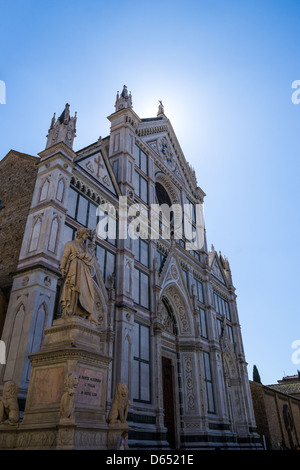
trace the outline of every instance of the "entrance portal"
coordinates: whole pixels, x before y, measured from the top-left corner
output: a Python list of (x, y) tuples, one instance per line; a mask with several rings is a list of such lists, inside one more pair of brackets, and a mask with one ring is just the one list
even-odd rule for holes
[(176, 447), (175, 421), (174, 410), (174, 389), (173, 370), (172, 361), (168, 358), (162, 356), (162, 368), (163, 390), (164, 418), (164, 424), (167, 429), (167, 441), (169, 442), (170, 448), (175, 449)]

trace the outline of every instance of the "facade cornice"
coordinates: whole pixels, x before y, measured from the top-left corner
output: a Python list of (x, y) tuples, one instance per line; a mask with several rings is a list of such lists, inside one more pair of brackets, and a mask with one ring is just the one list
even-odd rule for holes
[(226, 286), (219, 283), (215, 278), (210, 275), (210, 282), (215, 292), (226, 298), (226, 300), (230, 301), (232, 300), (231, 297), (232, 294), (230, 290)]
[(21, 159), (32, 161), (36, 163), (37, 165), (39, 162), (40, 158), (36, 156), (34, 156), (17, 151), (17, 150), (12, 149), (2, 158), (4, 159), (0, 160), (0, 166), (6, 162), (11, 156), (16, 156), (20, 158)]
[[(73, 182), (71, 179), (71, 184), (79, 189), (88, 197), (95, 202), (100, 204), (101, 203), (103, 204), (109, 202), (113, 205), (117, 206), (118, 202), (116, 198), (118, 197), (110, 192), (105, 191), (106, 188), (95, 181), (91, 180), (81, 167), (75, 167), (73, 174)], [(89, 191), (91, 195), (87, 195), (88, 191)]]
[(69, 147), (63, 142), (59, 142), (52, 146), (47, 148), (39, 153), (38, 154), (43, 161), (47, 158), (60, 154), (64, 156), (73, 161), (76, 157), (76, 153)]

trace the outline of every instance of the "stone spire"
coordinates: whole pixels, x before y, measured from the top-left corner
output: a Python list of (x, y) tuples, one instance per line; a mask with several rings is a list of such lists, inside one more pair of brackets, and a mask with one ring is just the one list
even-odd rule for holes
[(63, 142), (67, 145), (72, 149), (73, 147), (73, 142), (76, 135), (76, 127), (77, 115), (76, 111), (74, 117), (70, 117), (70, 105), (67, 103), (61, 115), (56, 120), (56, 113), (54, 113), (50, 126), (47, 137), (46, 149), (59, 142)]
[(128, 86), (124, 85), (121, 95), (120, 96), (118, 91), (117, 93), (115, 107), (116, 111), (126, 108), (132, 108), (132, 98), (131, 91), (128, 95), (127, 87)]

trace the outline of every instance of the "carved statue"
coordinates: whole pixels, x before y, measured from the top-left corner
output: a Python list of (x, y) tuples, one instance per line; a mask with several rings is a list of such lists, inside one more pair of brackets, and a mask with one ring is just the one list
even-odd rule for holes
[(60, 414), (61, 418), (70, 419), (74, 418), (74, 397), (78, 383), (78, 379), (76, 375), (72, 372), (68, 372), (65, 377), (64, 382), (64, 388), (65, 392), (62, 396), (60, 406)]
[(62, 313), (63, 318), (69, 317), (73, 315), (78, 315), (86, 317), (97, 324), (99, 323), (93, 315), (94, 307), (94, 298), (95, 298), (93, 281), (91, 273), (94, 259), (92, 254), (88, 252), (84, 242), (90, 234), (90, 229), (78, 229), (75, 240), (66, 243), (61, 261), (60, 268), (64, 281), (61, 297)]
[(69, 103), (66, 103), (64, 113), (64, 122), (66, 125), (69, 121), (70, 115), (70, 108), (69, 110), (70, 106)]
[(0, 423), (7, 423), (11, 425), (16, 425), (19, 421), (19, 408), (17, 395), (18, 391), (18, 387), (13, 381), (9, 381), (5, 383), (3, 390), (3, 395), (0, 401)]
[(121, 96), (126, 99), (128, 98), (128, 94), (127, 87), (125, 84), (123, 87), (123, 92), (122, 90)]
[(161, 115), (159, 114), (164, 114), (164, 105), (163, 105), (161, 100), (159, 100), (159, 104), (157, 116)]
[(120, 424), (127, 425), (126, 419), (127, 419), (128, 408), (131, 402), (128, 399), (128, 389), (126, 383), (118, 383), (116, 387), (114, 398), (110, 412), (108, 418), (108, 424)]

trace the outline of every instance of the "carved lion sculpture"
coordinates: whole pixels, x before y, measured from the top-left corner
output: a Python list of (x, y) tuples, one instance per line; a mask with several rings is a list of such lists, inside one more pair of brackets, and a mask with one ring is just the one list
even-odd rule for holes
[(69, 419), (73, 419), (74, 415), (74, 397), (75, 393), (78, 383), (78, 379), (76, 375), (72, 372), (68, 372), (64, 380), (64, 389), (65, 391), (61, 399), (60, 410), (60, 414), (61, 418)]
[(128, 408), (131, 402), (128, 399), (128, 391), (126, 383), (118, 383), (116, 387), (114, 398), (108, 418), (108, 424), (122, 424), (127, 425), (126, 419), (127, 419)]
[(20, 417), (19, 413), (18, 396), (17, 398), (18, 389), (17, 385), (13, 381), (9, 381), (5, 383), (3, 390), (3, 395), (0, 401), (0, 423), (6, 423), (12, 425), (16, 425), (19, 421), (19, 417)]

